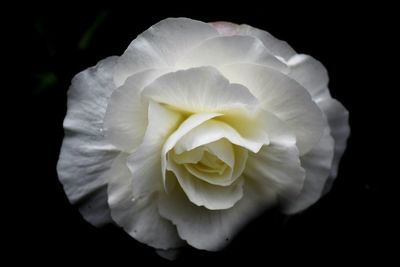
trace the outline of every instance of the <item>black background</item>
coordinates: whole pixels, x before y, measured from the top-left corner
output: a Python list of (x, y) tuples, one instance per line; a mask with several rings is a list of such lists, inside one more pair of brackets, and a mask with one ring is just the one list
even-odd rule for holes
[(267, 4), (254, 4), (249, 2), (238, 4), (231, 2), (222, 7), (215, 3), (197, 2), (176, 5), (148, 3), (144, 6), (106, 1), (100, 1), (93, 4), (63, 3), (44, 4), (28, 7), (17, 33), (23, 39), (24, 47), (17, 52), (23, 59), (24, 86), (20, 90), (25, 98), (27, 111), (22, 120), (29, 132), (25, 136), (29, 148), (25, 155), (29, 158), (27, 170), (19, 170), (24, 174), (20, 186), (27, 192), (14, 210), (11, 223), (13, 235), (11, 245), (18, 253), (14, 260), (27, 260), (59, 264), (64, 262), (98, 264), (105, 263), (137, 265), (141, 263), (169, 263), (154, 254), (152, 249), (135, 241), (122, 231), (113, 226), (97, 229), (84, 221), (75, 207), (70, 205), (57, 178), (56, 165), (63, 136), (62, 122), (66, 111), (66, 93), (73, 75), (110, 55), (120, 55), (137, 35), (163, 18), (184, 16), (208, 22), (221, 20), (248, 24), (268, 31), (277, 37), (286, 41), (298, 52), (312, 55), (323, 63), (329, 71), (331, 94), (345, 105), (350, 113), (351, 136), (339, 170), (339, 174), (331, 192), (316, 204), (301, 214), (288, 218), (273, 211), (266, 213), (243, 230), (224, 251), (212, 253), (188, 249), (180, 260), (172, 264), (202, 262), (230, 264), (243, 260), (267, 265), (271, 263), (321, 264), (378, 261), (382, 263), (392, 256), (396, 234), (390, 227), (393, 211), (389, 213), (386, 186), (394, 177), (388, 169), (390, 155), (378, 152), (379, 146), (390, 147), (392, 135), (383, 113), (391, 114), (390, 106), (382, 104), (391, 96), (387, 92), (393, 88), (385, 83), (385, 59), (394, 54), (387, 45), (393, 34), (389, 29), (392, 19), (387, 9), (371, 5), (343, 6), (323, 4), (306, 6), (287, 4), (278, 7)]

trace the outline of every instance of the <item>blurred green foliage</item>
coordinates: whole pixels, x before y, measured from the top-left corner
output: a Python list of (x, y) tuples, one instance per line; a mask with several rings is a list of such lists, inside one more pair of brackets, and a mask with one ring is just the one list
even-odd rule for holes
[(108, 15), (109, 11), (107, 10), (102, 10), (97, 16), (95, 20), (92, 24), (85, 32), (80, 40), (78, 44), (79, 49), (84, 50), (88, 48), (93, 37), (96, 31), (101, 25), (104, 22)]
[(39, 13), (32, 15), (30, 27), (30, 38), (29, 42), (31, 47), (29, 64), (27, 64), (28, 77), (30, 81), (31, 85), (28, 89), (31, 95), (40, 95), (59, 86), (66, 90), (73, 75), (82, 69), (93, 64), (89, 58), (99, 52), (95, 49), (88, 49), (91, 45), (104, 24), (110, 12), (109, 8), (99, 8), (92, 10), (92, 13), (86, 13), (85, 10), (81, 10), (72, 15), (65, 15), (61, 9), (52, 13)]
[(45, 72), (35, 75), (34, 79), (35, 77), (37, 81), (37, 85), (34, 91), (32, 92), (35, 94), (39, 94), (44, 91), (51, 88), (56, 85), (57, 81), (57, 75), (53, 72)]

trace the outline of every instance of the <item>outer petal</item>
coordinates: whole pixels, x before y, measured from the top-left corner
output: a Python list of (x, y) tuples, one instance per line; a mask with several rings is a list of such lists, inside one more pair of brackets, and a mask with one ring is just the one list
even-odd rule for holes
[(147, 119), (148, 103), (147, 99), (142, 99), (141, 93), (142, 89), (160, 75), (163, 71), (150, 70), (138, 73), (129, 77), (123, 85), (115, 90), (112, 94), (109, 101), (106, 114), (104, 121), (105, 134), (112, 144), (122, 151), (129, 152), (135, 149), (142, 141), (148, 123)]
[(141, 34), (130, 44), (128, 48), (120, 58), (117, 65), (114, 79), (118, 86), (123, 84), (126, 78), (133, 74), (144, 70), (158, 68), (168, 68), (174, 66), (180, 55), (209, 38), (218, 36), (217, 30), (205, 23), (185, 18), (168, 18), (157, 23)]
[(288, 124), (283, 121), (271, 112), (265, 110), (260, 112), (260, 116), (259, 123), (265, 131), (269, 139), (271, 144), (277, 144), (281, 146), (286, 146), (290, 147), (296, 144), (296, 137), (294, 133), (290, 128)]
[(319, 102), (318, 104), (324, 112), (327, 118), (330, 128), (332, 136), (334, 140), (334, 154), (330, 176), (331, 176), (331, 180), (327, 182), (325, 192), (330, 190), (331, 185), (333, 181), (336, 177), (340, 160), (345, 150), (346, 146), (347, 140), (350, 134), (349, 121), (348, 123), (349, 114), (345, 107), (341, 103), (334, 99), (327, 99)]
[(306, 88), (311, 95), (314, 101), (321, 99), (325, 99), (331, 96), (327, 87), (329, 79), (327, 71), (323, 65), (319, 61), (315, 59), (310, 56), (301, 54), (297, 54), (289, 59), (288, 64), (290, 70), (288, 75), (299, 83), (305, 88)]
[(214, 67), (199, 67), (167, 74), (162, 76), (149, 85), (143, 90), (143, 94), (157, 102), (169, 105), (173, 108), (182, 110), (190, 113), (211, 112), (217, 112), (236, 107), (249, 106), (253, 106), (257, 104), (257, 99), (250, 93), (248, 89), (243, 86), (236, 84), (230, 84)]
[(64, 121), (65, 135), (63, 142), (57, 167), (58, 176), (71, 203), (78, 205), (80, 211), (84, 218), (94, 225), (99, 226), (107, 223), (111, 221), (107, 202), (106, 189), (107, 178), (104, 174), (111, 166), (114, 159), (118, 153), (113, 146), (106, 142), (102, 133), (103, 119), (106, 111), (107, 101), (112, 92), (115, 88), (112, 77), (113, 71), (117, 57), (110, 57), (100, 62), (95, 66), (84, 71), (75, 76), (68, 93), (68, 109), (66, 117)]
[(139, 198), (144, 195), (147, 195), (158, 190), (162, 190), (162, 183), (161, 150), (164, 143), (168, 137), (178, 126), (182, 120), (182, 116), (178, 113), (167, 109), (157, 103), (151, 102), (149, 108), (149, 122), (143, 142), (128, 158), (128, 166), (132, 173), (133, 177), (133, 194), (135, 198)]
[(180, 237), (185, 240), (192, 246), (199, 249), (203, 249), (211, 251), (216, 251), (226, 246), (241, 228), (261, 212), (277, 201), (274, 194), (267, 189), (263, 191), (251, 183), (251, 181), (245, 181), (243, 198), (230, 209), (222, 210), (211, 210), (194, 205), (189, 201), (179, 186), (175, 186), (170, 193), (161, 195), (159, 205), (159, 209), (162, 216), (171, 220), (177, 227)]
[(265, 119), (266, 132), (270, 138), (270, 144), (265, 146), (257, 153), (249, 153), (249, 155), (244, 173), (247, 179), (250, 179), (261, 188), (266, 188), (274, 192), (285, 203), (289, 201), (299, 194), (303, 186), (305, 176), (305, 172), (300, 163), (299, 154), (296, 144), (296, 139), (287, 124), (269, 112), (265, 111), (263, 115)]
[(305, 155), (301, 157), (301, 165), (306, 171), (306, 177), (301, 194), (289, 201), (284, 208), (284, 212), (290, 214), (296, 213), (307, 208), (316, 202), (322, 195), (324, 187), (329, 177), (331, 169), (334, 150), (334, 142), (327, 128), (324, 132), (324, 134), (318, 145)]
[(246, 177), (252, 179), (261, 187), (265, 187), (277, 193), (280, 199), (284, 204), (300, 194), (305, 178), (305, 172), (301, 165), (299, 157), (299, 153), (295, 144), (288, 146), (282, 146), (278, 144), (271, 143), (269, 146), (264, 146), (257, 154), (253, 153), (249, 153), (249, 157), (247, 163), (244, 173)]
[(296, 82), (285, 75), (270, 68), (266, 67), (248, 64), (235, 64), (221, 68), (221, 72), (232, 82), (243, 84), (262, 102), (262, 106), (267, 110), (273, 113), (287, 124), (296, 135), (297, 141), (301, 156), (311, 150), (319, 141), (326, 126), (326, 122), (320, 109), (312, 100), (306, 89)]
[(176, 247), (182, 244), (172, 224), (160, 217), (156, 204), (157, 200), (157, 192), (162, 190), (162, 178), (160, 157), (162, 145), (167, 137), (177, 126), (180, 123), (181, 117), (178, 113), (167, 109), (156, 103), (150, 102), (148, 114), (149, 122), (142, 144), (125, 160), (119, 160), (113, 171), (109, 176), (110, 181), (109, 190), (109, 202), (111, 209), (111, 214), (115, 222), (121, 226), (132, 236), (140, 241), (156, 248), (167, 249)]
[(267, 32), (245, 24), (239, 25), (227, 22), (215, 22), (210, 24), (223, 36), (230, 35), (240, 35), (256, 37), (262, 41), (264, 45), (273, 55), (278, 56), (286, 60), (287, 60), (291, 57), (297, 53), (284, 41), (278, 39), (273, 36)]
[(251, 36), (219, 36), (221, 37), (212, 38), (205, 41), (185, 54), (179, 62), (178, 65), (180, 69), (189, 68), (200, 66), (212, 66), (217, 67), (234, 63), (251, 63), (265, 65), (283, 72), (287, 72), (287, 66), (270, 53), (268, 51), (261, 41)]
[(159, 249), (167, 249), (179, 247), (183, 245), (184, 241), (180, 239), (175, 226), (169, 221), (160, 216), (157, 205), (158, 198), (157, 193), (150, 193), (137, 198), (131, 189), (134, 187), (132, 174), (129, 170), (126, 164), (127, 154), (120, 156), (115, 162), (109, 174), (108, 200), (111, 210), (111, 214), (113, 218), (119, 225), (123, 227), (126, 232), (139, 241), (146, 244)]
[(161, 250), (161, 249), (156, 250), (156, 253), (161, 257), (171, 261), (176, 260), (179, 256), (181, 252), (181, 249), (178, 248), (176, 249)]

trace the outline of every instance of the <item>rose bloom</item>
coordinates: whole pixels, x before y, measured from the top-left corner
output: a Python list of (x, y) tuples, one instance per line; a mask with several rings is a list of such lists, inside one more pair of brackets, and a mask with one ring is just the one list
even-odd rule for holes
[(337, 174), (339, 160), (344, 152), (349, 132), (347, 109), (329, 95), (327, 71), (320, 62), (310, 56), (296, 53), (288, 44), (257, 28), (224, 22), (206, 23), (185, 18), (170, 18), (157, 23), (133, 40), (123, 55), (106, 58), (96, 65), (75, 75), (68, 93), (68, 110), (64, 122), (65, 134), (57, 167), (59, 178), (71, 203), (76, 204), (84, 218), (97, 227), (112, 222), (120, 226), (133, 238), (164, 252), (187, 245), (200, 249), (215, 251), (227, 245), (235, 234), (252, 219), (275, 204), (286, 214), (297, 213), (309, 207), (328, 191)]

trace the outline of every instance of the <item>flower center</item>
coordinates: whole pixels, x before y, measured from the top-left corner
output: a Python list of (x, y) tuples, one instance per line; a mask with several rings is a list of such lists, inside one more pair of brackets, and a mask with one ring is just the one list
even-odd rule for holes
[(184, 164), (184, 165), (188, 171), (192, 173), (195, 171), (200, 172), (217, 175), (222, 175), (227, 168), (228, 166), (220, 159), (215, 155), (210, 153), (209, 151), (205, 150), (202, 159), (196, 163), (192, 163)]
[(174, 171), (176, 175), (183, 176), (189, 179), (199, 179), (210, 184), (225, 186), (232, 184), (242, 173), (247, 157), (247, 150), (230, 143), (227, 139), (223, 138), (216, 141), (196, 147), (196, 148), (178, 153), (176, 149), (171, 150), (168, 155), (168, 161), (170, 165), (170, 170)]

